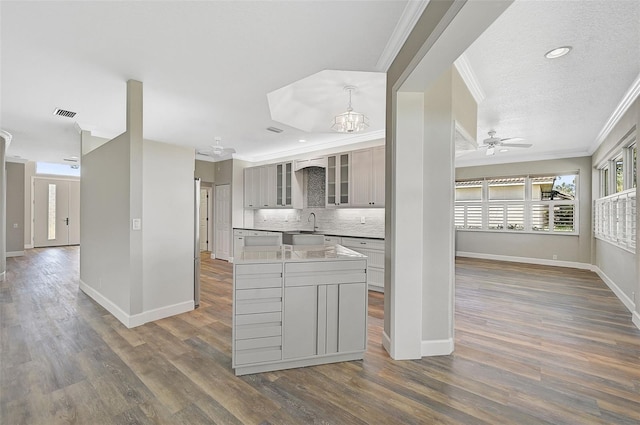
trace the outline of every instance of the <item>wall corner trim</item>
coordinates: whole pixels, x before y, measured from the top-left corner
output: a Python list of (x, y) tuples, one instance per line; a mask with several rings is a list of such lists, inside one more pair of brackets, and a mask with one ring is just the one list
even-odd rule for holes
[(4, 271), (0, 273), (0, 282), (4, 282), (6, 277), (6, 271)]
[(91, 298), (99, 304), (115, 317), (122, 323), (127, 327), (130, 328), (129, 322), (130, 316), (121, 309), (114, 303), (107, 298), (102, 294), (81, 280), (80, 281), (79, 286), (82, 291)]
[(640, 314), (636, 311), (634, 311), (632, 317), (632, 321), (639, 330), (640, 328)]
[(94, 289), (80, 279), (80, 289), (91, 298), (103, 307), (129, 329), (153, 321), (194, 310), (194, 301), (192, 300), (171, 305), (143, 312), (138, 314), (132, 315), (127, 314), (115, 304), (99, 292)]
[(146, 323), (158, 320), (179, 314), (194, 310), (195, 307), (193, 299), (189, 301), (183, 302), (146, 311), (130, 316), (129, 321), (129, 326), (130, 328), (142, 325)]
[(34, 248), (33, 244), (25, 244), (24, 247), (25, 250), (29, 249), (33, 249)]
[(454, 349), (454, 342), (452, 338), (448, 338), (450, 339), (439, 340), (421, 341), (421, 354), (423, 357), (428, 356), (434, 356), (449, 355), (453, 353)]
[(383, 347), (392, 358), (394, 354), (392, 349), (391, 340), (387, 333), (383, 329), (382, 338), (382, 343)]

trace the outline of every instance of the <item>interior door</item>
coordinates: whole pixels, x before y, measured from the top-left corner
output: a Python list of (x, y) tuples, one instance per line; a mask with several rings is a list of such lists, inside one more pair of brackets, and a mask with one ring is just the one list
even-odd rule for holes
[(76, 181), (36, 178), (34, 182), (34, 247), (45, 247), (71, 245), (80, 244), (80, 183)]
[(200, 188), (200, 200), (199, 213), (200, 220), (199, 224), (200, 244), (200, 251), (209, 251), (209, 211), (210, 213), (209, 204), (210, 206), (209, 196), (210, 188)]
[(214, 205), (214, 257), (226, 260), (229, 260), (231, 256), (231, 237), (232, 233), (231, 222), (231, 185), (223, 185), (215, 186)]

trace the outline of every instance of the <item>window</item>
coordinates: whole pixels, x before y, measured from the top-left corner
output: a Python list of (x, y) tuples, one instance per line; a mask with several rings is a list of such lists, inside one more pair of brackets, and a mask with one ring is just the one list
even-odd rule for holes
[(520, 232), (577, 233), (577, 213), (576, 194), (577, 174), (558, 175), (526, 176), (463, 181), (456, 182), (455, 225), (457, 229), (472, 230), (482, 230), (508, 232), (518, 231)]
[(636, 134), (632, 132), (623, 138), (619, 143), (620, 148), (604, 161), (599, 168), (601, 185), (600, 190), (601, 197), (594, 202), (594, 234), (596, 238), (607, 242), (634, 253), (636, 248), (636, 198), (637, 176), (637, 157)]
[(58, 175), (63, 176), (71, 176), (80, 177), (80, 166), (77, 164), (64, 164), (44, 162), (36, 162), (36, 174)]

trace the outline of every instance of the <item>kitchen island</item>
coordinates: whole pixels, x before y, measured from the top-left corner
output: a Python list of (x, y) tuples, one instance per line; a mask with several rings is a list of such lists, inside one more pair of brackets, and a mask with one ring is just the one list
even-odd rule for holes
[(324, 246), (283, 245), (244, 247), (234, 261), (232, 348), (232, 365), (237, 375), (316, 365), (327, 363), (362, 359), (366, 348), (367, 314), (367, 257), (340, 245)]

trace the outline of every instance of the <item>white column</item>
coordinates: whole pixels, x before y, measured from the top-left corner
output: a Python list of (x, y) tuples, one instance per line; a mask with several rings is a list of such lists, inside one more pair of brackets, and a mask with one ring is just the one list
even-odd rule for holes
[(390, 175), (392, 180), (392, 202), (387, 204), (388, 222), (390, 226), (386, 232), (387, 247), (385, 255), (391, 257), (390, 270), (390, 285), (384, 289), (389, 295), (390, 336), (385, 331), (384, 338), (385, 347), (393, 359), (415, 359), (421, 357), (423, 253), (423, 179), (424, 99), (423, 93), (410, 93), (398, 92), (395, 101), (395, 139), (393, 144)]
[(0, 178), (0, 281), (4, 281), (6, 277), (6, 164), (6, 150), (11, 140), (11, 135), (4, 131), (0, 130), (0, 163), (1, 167)]

